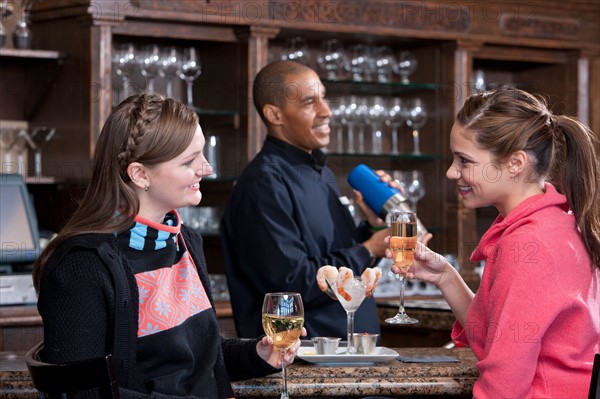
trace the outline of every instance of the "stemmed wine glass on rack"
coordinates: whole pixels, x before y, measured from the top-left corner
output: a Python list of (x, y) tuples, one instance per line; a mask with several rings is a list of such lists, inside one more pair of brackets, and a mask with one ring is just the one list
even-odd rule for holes
[(333, 283), (329, 282), (332, 287), (335, 294), (347, 314), (347, 349), (346, 354), (356, 354), (356, 349), (353, 342), (354, 326), (354, 317), (356, 310), (360, 307), (366, 296), (366, 286), (359, 275), (346, 279), (339, 287), (337, 281)]
[(339, 97), (335, 99), (335, 102), (330, 101), (332, 115), (330, 121), (330, 125), (333, 129), (336, 142), (336, 153), (343, 153), (344, 151), (343, 128), (345, 120), (345, 116), (344, 115), (346, 106), (345, 101), (345, 97)]
[(358, 107), (358, 100), (357, 96), (351, 95), (348, 100), (345, 106), (344, 112), (342, 116), (342, 123), (347, 124), (347, 153), (352, 154), (356, 152), (355, 143), (355, 135), (354, 131), (358, 121), (358, 116), (356, 112)]
[(187, 105), (193, 108), (193, 86), (194, 80), (200, 76), (201, 72), (201, 64), (199, 55), (195, 47), (184, 48), (182, 60), (178, 73), (180, 78), (186, 82), (187, 88)]
[(286, 60), (295, 61), (300, 63), (307, 64), (310, 62), (310, 54), (308, 49), (308, 45), (305, 39), (301, 37), (291, 37), (286, 42), (286, 49), (281, 56), (281, 60)]
[(406, 124), (412, 129), (413, 143), (413, 154), (417, 155), (421, 154), (420, 148), (419, 133), (419, 129), (426, 123), (428, 115), (425, 107), (423, 102), (420, 98), (416, 98), (411, 100), (406, 108)]
[(143, 77), (145, 77), (147, 81), (146, 87), (148, 92), (154, 92), (154, 82), (157, 75), (158, 75), (161, 68), (161, 61), (160, 50), (158, 45), (154, 44), (149, 46), (144, 47), (140, 55), (139, 63), (140, 71)]
[(411, 207), (414, 212), (418, 211), (417, 210), (417, 205), (418, 201), (422, 199), (426, 193), (425, 188), (423, 180), (423, 173), (419, 170), (413, 170), (405, 174), (405, 178), (404, 185), (408, 200), (411, 202)]
[[(280, 350), (282, 356), (291, 348), (301, 335), (304, 322), (304, 310), (301, 295), (298, 293), (283, 292), (279, 293), (267, 293), (264, 298), (262, 310), (262, 324), (266, 335), (270, 337), (275, 347)], [(286, 370), (285, 363), (282, 361), (282, 393), (279, 399), (289, 399), (287, 388)]]
[(159, 71), (160, 76), (165, 79), (166, 83), (166, 95), (169, 99), (173, 97), (173, 81), (177, 74), (180, 67), (181, 60), (178, 55), (177, 48), (173, 46), (171, 46), (165, 49), (161, 58), (161, 67)]
[(388, 112), (386, 122), (391, 128), (391, 154), (399, 154), (399, 139), (398, 130), (400, 126), (404, 123), (405, 119), (405, 111), (403, 106), (402, 101), (399, 97), (394, 97), (391, 102), (388, 108)]
[(383, 98), (379, 96), (374, 96), (371, 104), (368, 108), (365, 118), (366, 123), (370, 124), (371, 130), (371, 151), (375, 154), (381, 154), (383, 151), (383, 125), (385, 121), (387, 110), (385, 106)]
[[(392, 253), (392, 259), (395, 266), (407, 272), (414, 259), (414, 253), (417, 243), (417, 213), (394, 210), (391, 215), (391, 226), (390, 249)], [(419, 321), (410, 317), (406, 314), (404, 307), (404, 289), (405, 277), (400, 274), (400, 301), (398, 313), (394, 316), (385, 320), (389, 324), (414, 324)]]
[(417, 66), (417, 60), (410, 51), (403, 51), (399, 54), (397, 62), (393, 67), (394, 72), (401, 76), (401, 83), (406, 84), (410, 83), (409, 76), (416, 70)]
[(136, 57), (135, 48), (132, 43), (119, 44), (114, 51), (112, 62), (114, 68), (117, 75), (121, 77), (122, 81), (122, 96), (118, 96), (115, 103), (119, 103), (123, 99), (127, 98), (130, 84), (130, 78), (137, 66), (136, 63)]
[(323, 42), (321, 49), (317, 57), (317, 63), (320, 68), (326, 72), (326, 79), (331, 80), (335, 80), (339, 79), (339, 71), (343, 66), (345, 62), (345, 56), (342, 44), (338, 39), (331, 39)]

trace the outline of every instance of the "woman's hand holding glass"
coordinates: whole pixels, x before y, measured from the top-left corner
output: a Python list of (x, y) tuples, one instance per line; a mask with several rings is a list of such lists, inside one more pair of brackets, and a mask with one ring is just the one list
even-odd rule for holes
[[(419, 241), (415, 250), (413, 263), (406, 271), (396, 266), (391, 266), (394, 273), (402, 275), (410, 279), (417, 279), (424, 282), (431, 283), (438, 287), (442, 284), (444, 275), (449, 271), (455, 271), (452, 265), (447, 261), (445, 257), (433, 251)], [(392, 254), (388, 251), (385, 256), (391, 258)], [(389, 241), (388, 237), (385, 241)]]
[[(291, 347), (287, 350), (283, 356), (280, 350), (274, 346), (271, 338), (265, 335), (257, 344), (256, 348), (259, 356), (273, 367), (277, 368), (281, 368), (283, 363), (285, 362), (285, 366), (292, 364), (301, 345), (301, 341), (299, 340)], [(307, 336), (307, 331), (303, 326), (301, 336)]]

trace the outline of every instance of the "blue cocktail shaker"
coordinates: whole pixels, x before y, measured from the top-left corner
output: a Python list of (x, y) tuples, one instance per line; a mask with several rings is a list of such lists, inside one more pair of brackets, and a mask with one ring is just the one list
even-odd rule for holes
[[(412, 211), (408, 205), (406, 196), (399, 190), (390, 186), (385, 182), (381, 181), (379, 176), (369, 167), (363, 164), (360, 164), (352, 170), (348, 176), (348, 182), (350, 186), (361, 193), (367, 205), (380, 217), (385, 220), (387, 214), (394, 209), (406, 211)], [(417, 220), (419, 235), (423, 235), (428, 232), (419, 219)]]

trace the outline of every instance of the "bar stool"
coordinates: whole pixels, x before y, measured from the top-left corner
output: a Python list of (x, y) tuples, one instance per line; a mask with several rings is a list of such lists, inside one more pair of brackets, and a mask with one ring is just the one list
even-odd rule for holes
[(119, 391), (111, 355), (99, 358), (62, 364), (50, 364), (41, 361), (39, 356), (44, 346), (43, 340), (27, 352), (25, 360), (35, 388), (39, 392), (42, 399), (66, 398), (77, 392), (95, 389), (99, 389), (100, 397), (107, 398), (120, 399)]

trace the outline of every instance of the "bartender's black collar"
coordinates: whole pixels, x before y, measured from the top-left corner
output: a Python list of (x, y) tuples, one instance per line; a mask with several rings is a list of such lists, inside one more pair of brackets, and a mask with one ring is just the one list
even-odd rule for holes
[(324, 152), (318, 149), (312, 150), (312, 154), (275, 137), (271, 135), (267, 135), (266, 140), (279, 148), (285, 155), (289, 161), (299, 163), (308, 164), (319, 173), (325, 165), (327, 160), (327, 157)]

